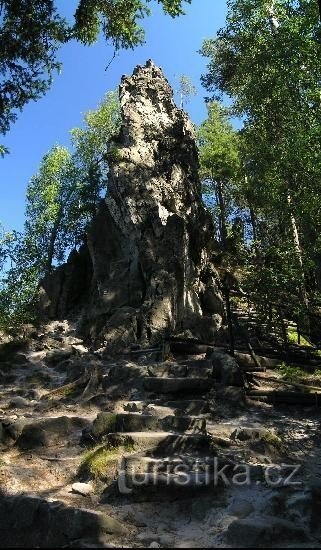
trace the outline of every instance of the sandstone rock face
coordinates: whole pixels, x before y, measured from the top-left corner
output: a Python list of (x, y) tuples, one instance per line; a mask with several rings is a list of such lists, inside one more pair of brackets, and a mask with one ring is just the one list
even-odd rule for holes
[(92, 276), (92, 266), (87, 246), (83, 245), (79, 251), (72, 251), (67, 262), (58, 268), (41, 282), (38, 295), (38, 302), (41, 315), (48, 319), (64, 319), (72, 311), (81, 308), (85, 303), (89, 292)]
[[(223, 304), (218, 282), (218, 276), (214, 266), (216, 250), (211, 217), (203, 206), (198, 171), (198, 158), (193, 125), (184, 112), (175, 106), (171, 87), (160, 69), (149, 60), (144, 67), (138, 66), (131, 77), (123, 77), (120, 89), (122, 124), (119, 136), (109, 151), (110, 171), (107, 196), (89, 230), (87, 240), (93, 274), (87, 302), (82, 311), (81, 331), (88, 340), (116, 351), (136, 342), (147, 344), (157, 343), (166, 335), (176, 333), (211, 340), (222, 322)], [(60, 312), (59, 305), (52, 308)]]

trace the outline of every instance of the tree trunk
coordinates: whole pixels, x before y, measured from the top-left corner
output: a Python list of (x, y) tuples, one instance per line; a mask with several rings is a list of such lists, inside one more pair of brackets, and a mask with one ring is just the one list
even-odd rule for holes
[(73, 189), (71, 189), (66, 197), (63, 205), (60, 205), (59, 213), (52, 230), (49, 244), (47, 261), (46, 266), (46, 276), (52, 272), (52, 265), (55, 252), (55, 245), (58, 233), (59, 227), (63, 218), (64, 212), (64, 205), (68, 203), (73, 193)]
[(226, 249), (227, 239), (227, 234), (226, 213), (224, 195), (223, 189), (223, 185), (221, 181), (217, 181), (217, 193), (219, 205), (220, 215), (221, 237), (221, 242), (223, 246), (224, 249)]
[(288, 337), (287, 326), (284, 319), (284, 315), (282, 310), (280, 307), (278, 312), (280, 324), (282, 338), (285, 350), (286, 350), (286, 354), (287, 353), (289, 341), (288, 342)]
[(258, 236), (257, 231), (257, 225), (255, 212), (252, 206), (249, 206), (250, 216), (252, 228), (253, 238), (254, 241), (257, 241)]
[(279, 26), (279, 22), (277, 18), (276, 19), (275, 8), (275, 0), (272, 0), (269, 9), (269, 20), (271, 28), (274, 33), (278, 30)]
[(300, 288), (301, 296), (305, 311), (304, 316), (304, 321), (305, 329), (309, 332), (309, 326), (308, 313), (310, 308), (309, 305), (309, 299), (305, 283), (305, 278), (303, 256), (300, 240), (299, 232), (295, 216), (293, 210), (292, 198), (290, 193), (288, 190), (287, 198), (290, 214), (293, 235), (293, 239), (297, 258), (299, 267), (300, 277)]
[(50, 274), (52, 271), (52, 267), (53, 259), (55, 251), (55, 245), (57, 237), (59, 227), (61, 220), (61, 216), (59, 216), (53, 227), (51, 234), (49, 246), (48, 251), (48, 256), (46, 266), (46, 275)]

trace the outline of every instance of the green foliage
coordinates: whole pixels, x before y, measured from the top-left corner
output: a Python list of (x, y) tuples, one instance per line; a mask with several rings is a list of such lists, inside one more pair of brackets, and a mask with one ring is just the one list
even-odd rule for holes
[(84, 118), (84, 127), (71, 130), (72, 140), (75, 150), (75, 159), (85, 167), (89, 167), (94, 164), (106, 163), (106, 159), (109, 145), (112, 140), (117, 134), (120, 128), (120, 109), (118, 95), (116, 92), (109, 92), (105, 97), (96, 110), (87, 112)]
[(226, 27), (219, 32), (216, 40), (205, 41), (202, 54), (210, 57), (207, 74), (202, 80), (210, 91), (229, 94), (233, 101), (233, 113), (246, 118), (243, 133), (244, 159), (249, 187), (255, 187), (252, 194), (267, 208), (289, 220), (289, 209), (287, 203), (288, 190), (292, 193), (294, 212), (297, 218), (304, 204), (309, 210), (312, 202), (310, 192), (315, 191), (320, 175), (320, 120), (321, 110), (319, 75), (321, 70), (321, 44), (319, 38), (319, 23), (316, 3), (304, 0), (298, 4), (295, 0), (279, 0), (267, 2), (254, 2), (250, 0), (230, 0)]
[[(182, 8), (182, 4), (183, 4), (182, 0), (157, 0), (158, 4), (162, 4), (164, 12), (171, 16), (172, 17), (176, 17), (184, 14), (184, 12)], [(185, 3), (189, 3), (190, 4), (192, 0), (184, 0)]]
[(5, 264), (11, 260), (12, 254), (12, 244), (15, 240), (15, 233), (11, 233), (6, 231), (3, 225), (0, 222), (0, 272), (1, 272)]
[(114, 145), (112, 146), (111, 146), (108, 152), (108, 156), (109, 162), (112, 162), (113, 164), (114, 165), (122, 161), (123, 159), (123, 155), (121, 149), (115, 145)]
[[(288, 339), (289, 343), (296, 344), (298, 344), (298, 336), (297, 329), (293, 327), (289, 327), (288, 330)], [(312, 347), (312, 346), (311, 342), (307, 340), (304, 336), (300, 335), (300, 345), (303, 346), (308, 347)]]
[(34, 264), (38, 266), (39, 277), (51, 271), (53, 266), (64, 262), (66, 252), (82, 243), (84, 233), (89, 222), (92, 218), (100, 201), (100, 194), (106, 184), (108, 166), (106, 162), (106, 156), (108, 145), (119, 128), (119, 104), (115, 93), (109, 93), (99, 106), (97, 110), (88, 112), (84, 117), (85, 127), (72, 130), (72, 138), (75, 151), (73, 155), (67, 148), (56, 146), (44, 157), (37, 175), (32, 178), (27, 190), (27, 200), (25, 234), (25, 245), (29, 252)]
[(9, 154), (9, 149), (4, 146), (0, 144), (0, 157), (2, 157), (2, 158), (7, 154)]
[(180, 97), (181, 104), (181, 108), (183, 109), (185, 105), (189, 102), (192, 96), (196, 96), (197, 94), (197, 90), (189, 76), (185, 75), (180, 75), (178, 79), (179, 82), (179, 86), (178, 93)]
[(53, 72), (59, 69), (59, 64), (56, 59), (56, 53), (59, 45), (67, 39), (66, 25), (63, 19), (59, 16), (52, 0), (1, 0), (0, 5), (0, 20), (1, 24), (0, 35), (0, 133), (5, 134), (8, 130), (10, 125), (17, 118), (17, 110), (21, 110), (28, 101), (38, 99), (47, 91), (51, 83)]
[(36, 295), (40, 279), (65, 260), (70, 251), (82, 244), (87, 227), (96, 212), (103, 190), (106, 189), (108, 168), (107, 154), (111, 140), (118, 131), (120, 122), (119, 104), (116, 93), (108, 93), (97, 109), (85, 114), (84, 127), (72, 130), (73, 152), (56, 144), (43, 158), (38, 171), (31, 179), (27, 187), (25, 228), (23, 234), (9, 233), (2, 228), (0, 232), (0, 271), (2, 275), (0, 282), (0, 327), (7, 329), (33, 320), (32, 304)]
[(113, 479), (115, 472), (119, 465), (119, 462), (123, 455), (132, 451), (133, 451), (133, 446), (129, 444), (128, 445), (112, 448), (106, 445), (97, 447), (95, 449), (88, 451), (84, 454), (82, 462), (78, 472), (80, 476), (89, 476), (95, 480), (108, 480)]
[[(107, 41), (112, 41), (116, 50), (122, 48), (132, 48), (143, 43), (145, 34), (143, 29), (138, 22), (152, 13), (148, 5), (151, 0), (80, 0), (75, 16), (74, 35), (82, 42), (86, 44), (93, 44), (97, 39), (101, 29)], [(183, 1), (188, 3), (192, 0), (157, 0), (163, 7), (164, 13), (174, 17), (178, 16), (184, 13), (182, 9)]]
[(273, 447), (280, 452), (284, 451), (285, 449), (285, 442), (283, 438), (270, 431), (268, 431), (262, 435), (262, 441)]
[(115, 1), (97, 0), (80, 0), (75, 16), (76, 23), (74, 28), (76, 37), (83, 43), (91, 44), (97, 40), (101, 28), (106, 39), (111, 41), (116, 49), (125, 48), (132, 48), (144, 42), (144, 31), (138, 23), (139, 20), (150, 14), (150, 10), (147, 7), (146, 3), (139, 0), (119, 0)]
[(219, 180), (224, 181), (235, 180), (240, 168), (240, 162), (238, 136), (228, 119), (228, 111), (215, 100), (207, 104), (208, 114), (208, 118), (200, 127), (198, 131), (198, 141), (199, 147), (202, 178), (217, 181)]
[(289, 314), (300, 318), (308, 308), (319, 281), (316, 276), (320, 263), (320, 218), (318, 206), (321, 194), (321, 102), (320, 98), (321, 48), (319, 18), (317, 2), (289, 0), (267, 0), (263, 2), (252, 0), (229, 0), (226, 25), (218, 33), (216, 39), (204, 41), (202, 52), (209, 60), (207, 73), (203, 78), (204, 85), (216, 98), (226, 94), (232, 101), (231, 113), (243, 118), (244, 124), (240, 140), (244, 179), (240, 187), (239, 203), (247, 205), (254, 223), (255, 240), (249, 262), (245, 290), (253, 292), (268, 304), (272, 302)]
[[(46, 93), (50, 86), (55, 72), (59, 72), (61, 66), (57, 59), (57, 52), (61, 45), (75, 38), (84, 44), (94, 44), (101, 31), (106, 40), (114, 46), (115, 51), (121, 48), (132, 48), (144, 42), (144, 32), (139, 22), (151, 13), (149, 6), (151, 0), (79, 0), (74, 19), (70, 23), (60, 16), (55, 0), (0, 0), (0, 134), (5, 134), (17, 117), (17, 112), (23, 108), (28, 102), (37, 100)], [(165, 14), (175, 17), (183, 14), (182, 5), (192, 0), (158, 0)], [(0, 157), (5, 152), (5, 148), (0, 146)]]
[(2, 236), (0, 239), (0, 329), (7, 331), (9, 329), (15, 331), (17, 325), (31, 320), (31, 315), (28, 311), (33, 294), (32, 289), (35, 287), (36, 283), (32, 268), (28, 270), (20, 268), (17, 270), (16, 261), (18, 257), (21, 265), (25, 265), (25, 255), (23, 239), (22, 235), (16, 232), (9, 233), (2, 231)]
[(264, 304), (271, 304), (278, 315), (277, 307), (280, 306), (283, 312), (287, 314), (290, 318), (297, 319), (300, 310), (301, 302), (299, 289), (300, 273), (300, 269), (296, 260), (296, 255), (290, 235), (286, 238), (277, 237), (275, 227), (271, 223), (271, 228), (267, 229), (265, 225), (260, 228), (261, 234), (265, 231), (264, 237), (260, 243), (259, 250), (256, 246), (249, 255), (247, 264), (244, 270), (242, 287), (252, 298), (258, 307), (264, 307)]
[(77, 208), (76, 204), (78, 187), (81, 183), (80, 174), (74, 164), (70, 152), (65, 148), (56, 145), (43, 159), (38, 173), (31, 180), (27, 189), (27, 199), (25, 233), (25, 246), (34, 265), (38, 266), (39, 274), (44, 274), (51, 271), (54, 262), (62, 263), (64, 257), (65, 249), (73, 244), (78, 236), (75, 232), (77, 221), (75, 217)]
[(200, 174), (203, 186), (203, 194), (206, 203), (210, 206), (217, 228), (217, 236), (226, 254), (232, 246), (234, 252), (236, 242), (234, 238), (233, 229), (239, 213), (235, 208), (235, 199), (238, 186), (240, 166), (239, 137), (229, 121), (227, 110), (218, 101), (212, 101), (207, 104), (208, 116), (198, 129), (197, 138), (200, 162)]
[(309, 378), (311, 375), (302, 369), (294, 365), (286, 364), (287, 363), (282, 363), (278, 368), (279, 371), (282, 375), (284, 380), (291, 383), (299, 383), (306, 378)]

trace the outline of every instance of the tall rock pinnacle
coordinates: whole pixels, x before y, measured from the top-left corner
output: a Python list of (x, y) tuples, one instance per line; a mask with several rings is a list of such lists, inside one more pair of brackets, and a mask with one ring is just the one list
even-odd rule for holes
[[(223, 310), (222, 299), (218, 285), (218, 276), (214, 266), (215, 256), (215, 243), (211, 217), (203, 205), (198, 170), (198, 158), (193, 125), (183, 111), (175, 106), (172, 90), (161, 69), (148, 60), (145, 66), (138, 66), (131, 77), (123, 77), (120, 87), (120, 98), (122, 121), (120, 133), (109, 152), (110, 171), (107, 196), (89, 230), (87, 241), (93, 275), (82, 308), (81, 329), (88, 339), (111, 350), (118, 350), (135, 343), (152, 344), (169, 334), (183, 334), (211, 340), (220, 323)], [(49, 284), (43, 283), (44, 294)]]

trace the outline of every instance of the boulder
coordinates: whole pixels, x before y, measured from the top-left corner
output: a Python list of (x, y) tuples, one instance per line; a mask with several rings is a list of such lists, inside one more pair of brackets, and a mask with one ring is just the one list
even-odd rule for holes
[[(13, 372), (3, 372), (1, 369), (0, 372), (0, 384), (4, 385), (8, 384), (12, 384), (16, 379), (17, 378), (17, 374)], [(2, 367), (4, 367), (10, 371), (12, 369), (12, 365), (10, 364), (8, 365), (2, 365)]]
[(228, 511), (232, 516), (235, 516), (241, 519), (247, 518), (247, 517), (255, 512), (255, 509), (252, 503), (246, 500), (242, 499), (241, 500), (237, 500), (235, 501), (229, 506)]
[[(0, 423), (0, 426), (2, 426), (2, 432), (4, 440), (7, 444), (10, 440), (13, 442), (17, 440), (20, 436), (28, 420), (24, 418), (22, 419), (18, 419), (13, 421), (7, 420), (2, 420), (2, 423)], [(0, 437), (1, 440), (1, 434)]]
[(246, 395), (243, 387), (231, 386), (221, 386), (223, 387), (216, 388), (214, 394), (214, 398), (224, 402), (228, 402), (240, 405), (244, 404), (246, 399)]
[(321, 531), (320, 519), (321, 511), (321, 477), (315, 473), (309, 478), (307, 489), (310, 491), (312, 500), (311, 515), (311, 528), (314, 534), (320, 537)]
[(72, 346), (67, 346), (67, 347), (59, 349), (52, 350), (47, 352), (45, 359), (48, 364), (55, 365), (70, 358), (73, 354), (74, 350)]
[(13, 398), (12, 398), (9, 403), (8, 406), (9, 409), (24, 409), (30, 407), (30, 402), (26, 399), (22, 397), (18, 396)]
[(213, 374), (216, 379), (220, 383), (225, 386), (234, 386), (241, 387), (244, 385), (244, 381), (242, 372), (236, 360), (228, 354), (218, 350), (214, 350), (209, 356), (209, 358), (212, 362), (213, 366)]
[(107, 435), (111, 432), (115, 431), (117, 416), (113, 413), (107, 412), (103, 412), (98, 414), (97, 418), (94, 421), (91, 430), (93, 436), (98, 439), (102, 437), (103, 435)]
[(72, 492), (81, 496), (88, 496), (93, 493), (93, 488), (91, 484), (89, 483), (74, 483), (72, 486)]
[(23, 428), (22, 432), (17, 441), (17, 446), (23, 450), (30, 450), (45, 447), (49, 447), (54, 446), (60, 443), (65, 443), (67, 439), (74, 435), (79, 434), (79, 438), (80, 440), (81, 431), (90, 426), (90, 422), (85, 419), (77, 417), (71, 417), (61, 416), (63, 417), (47, 418), (27, 425)]
[(92, 267), (87, 246), (82, 246), (79, 251), (73, 250), (70, 255), (66, 264), (62, 265), (41, 281), (38, 293), (38, 309), (39, 313), (45, 320), (64, 319), (73, 311), (79, 310), (86, 300), (90, 286), (90, 282), (92, 277)]
[(266, 440), (268, 442), (273, 442), (276, 444), (281, 444), (282, 442), (280, 438), (272, 431), (265, 428), (259, 427), (238, 427), (231, 435), (231, 439), (235, 441), (249, 442), (254, 441)]
[(26, 495), (12, 496), (0, 495), (0, 544), (2, 548), (8, 547), (23, 548), (54, 548), (73, 547), (74, 542), (89, 538), (92, 542), (94, 547), (100, 547), (102, 541), (106, 535), (111, 535), (124, 538), (128, 535), (128, 529), (124, 524), (112, 517), (97, 511), (69, 507), (58, 501), (52, 502)]
[(5, 429), (2, 423), (0, 421), (0, 445), (5, 445), (7, 440), (7, 434)]
[(145, 368), (134, 363), (126, 362), (127, 363), (117, 365), (111, 368), (107, 376), (103, 377), (103, 388), (108, 389), (111, 385), (116, 384), (122, 383), (126, 381), (130, 381), (137, 382), (145, 376), (146, 376), (146, 370)]
[(306, 532), (302, 525), (271, 516), (252, 516), (251, 518), (241, 519), (237, 519), (230, 524), (226, 534), (226, 538), (229, 544), (235, 544), (239, 547), (253, 548), (263, 548), (267, 546), (278, 544), (286, 541), (291, 542), (302, 542), (308, 540)]

